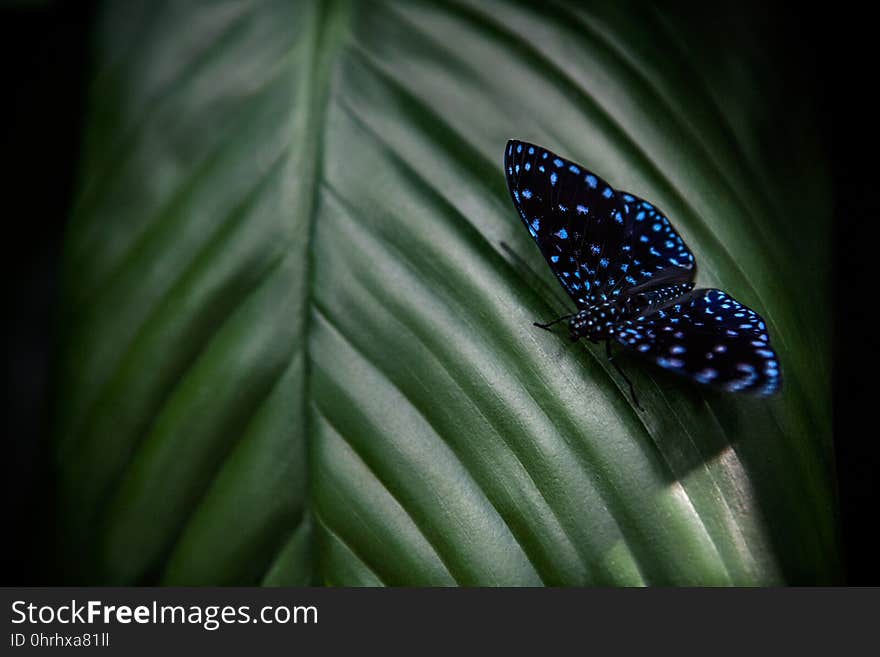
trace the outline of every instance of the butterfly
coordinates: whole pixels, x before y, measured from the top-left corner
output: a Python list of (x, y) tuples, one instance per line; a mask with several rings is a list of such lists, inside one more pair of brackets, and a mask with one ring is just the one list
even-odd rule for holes
[[(765, 322), (760, 315), (720, 289), (695, 289), (696, 262), (692, 253), (660, 208), (634, 194), (617, 190), (586, 168), (534, 144), (511, 139), (506, 146), (504, 162), (507, 183), (514, 205), (557, 279), (578, 308), (576, 312), (537, 327), (546, 328), (567, 319), (571, 338), (605, 343), (609, 359), (613, 343), (633, 350), (665, 369), (681, 374), (696, 382), (731, 392), (747, 392), (766, 397), (779, 391), (781, 383), (779, 359), (771, 346)], [(638, 406), (632, 385), (615, 362), (617, 369), (630, 385), (631, 395)]]

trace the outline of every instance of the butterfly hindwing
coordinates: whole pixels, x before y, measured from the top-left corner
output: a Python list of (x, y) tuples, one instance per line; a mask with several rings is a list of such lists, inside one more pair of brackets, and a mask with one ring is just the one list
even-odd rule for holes
[(582, 167), (543, 148), (526, 142), (509, 141), (505, 154), (505, 170), (508, 184), (515, 206), (548, 263), (564, 288), (579, 307), (589, 306), (604, 298), (602, 294), (619, 285), (627, 258), (624, 250), (626, 233), (620, 204), (615, 192), (605, 181)]
[(663, 306), (621, 323), (616, 336), (620, 342), (649, 358), (662, 367), (727, 391), (741, 391), (767, 395), (775, 393), (781, 384), (779, 360), (770, 343), (765, 324), (760, 316), (723, 291), (715, 289), (696, 289)]

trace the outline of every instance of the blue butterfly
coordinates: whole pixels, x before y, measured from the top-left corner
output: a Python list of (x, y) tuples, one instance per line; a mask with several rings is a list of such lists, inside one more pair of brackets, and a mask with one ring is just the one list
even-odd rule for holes
[(780, 365), (761, 316), (719, 289), (694, 289), (695, 257), (659, 208), (631, 193), (616, 190), (592, 172), (544, 148), (525, 142), (510, 140), (507, 145), (504, 164), (507, 182), (515, 207), (559, 282), (577, 306), (577, 312), (537, 327), (546, 328), (567, 319), (572, 339), (586, 338), (594, 343), (605, 342), (609, 357), (612, 342), (637, 351), (663, 368), (725, 391), (770, 395), (778, 391), (781, 384)]

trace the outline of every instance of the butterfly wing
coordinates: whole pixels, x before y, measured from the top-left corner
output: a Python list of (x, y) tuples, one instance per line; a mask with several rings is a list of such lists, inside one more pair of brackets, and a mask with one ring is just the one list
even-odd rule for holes
[(661, 307), (622, 323), (616, 337), (623, 344), (645, 355), (662, 367), (729, 392), (740, 391), (764, 395), (774, 394), (781, 385), (779, 359), (771, 346), (764, 321), (759, 315), (724, 292), (716, 289), (697, 289)]
[(628, 252), (630, 263), (624, 283), (636, 288), (664, 286), (688, 282), (694, 279), (696, 271), (694, 256), (661, 210), (647, 201), (628, 192), (617, 192), (623, 211), (626, 233), (625, 243), (631, 247)]
[(579, 307), (592, 306), (622, 294), (691, 281), (695, 272), (694, 257), (662, 212), (647, 201), (627, 192), (617, 192), (605, 181), (582, 166), (539, 146), (526, 142), (510, 140), (505, 153), (505, 170), (508, 187), (518, 212), (562, 286)]
[(614, 190), (603, 180), (579, 165), (559, 156), (544, 148), (525, 142), (510, 140), (505, 151), (505, 169), (508, 186), (515, 206), (552, 270), (566, 291), (579, 307), (594, 305), (622, 280), (628, 259), (624, 250), (626, 234), (621, 206)]

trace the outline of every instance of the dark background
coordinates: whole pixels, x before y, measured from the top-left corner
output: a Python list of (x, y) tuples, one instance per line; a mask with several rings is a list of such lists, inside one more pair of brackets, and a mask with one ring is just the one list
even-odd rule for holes
[[(0, 79), (4, 89), (0, 117), (0, 137), (4, 220), (3, 253), (5, 304), (8, 310), (4, 379), (7, 428), (2, 458), (5, 466), (1, 585), (55, 584), (35, 548), (51, 537), (51, 518), (45, 514), (53, 492), (47, 445), (53, 359), (59, 333), (56, 309), (59, 293), (59, 259), (75, 181), (87, 94), (90, 31), (95, 2), (30, 1), (0, 2)], [(780, 26), (779, 34), (796, 44), (792, 52), (805, 59), (801, 70), (815, 89), (820, 108), (822, 136), (829, 153), (835, 193), (835, 304), (828, 311), (835, 319), (834, 371), (835, 448), (848, 584), (880, 584), (880, 568), (873, 536), (877, 513), (877, 430), (871, 414), (878, 348), (872, 280), (880, 270), (880, 243), (874, 239), (880, 213), (874, 190), (877, 186), (877, 113), (872, 86), (875, 37), (868, 33), (872, 22), (853, 7), (837, 5), (832, 13), (812, 3), (798, 5), (796, 16), (781, 4), (765, 12)]]
[(55, 583), (35, 549), (46, 539), (52, 520), (47, 511), (53, 494), (48, 445), (53, 357), (60, 328), (56, 324), (61, 249), (74, 188), (87, 91), (88, 45), (95, 2), (30, 1), (0, 2), (0, 82), (3, 86), (3, 101), (0, 107), (0, 179), (3, 191), (3, 264), (4, 304), (7, 310), (4, 369), (6, 428), (2, 458), (7, 471), (3, 479), (3, 525), (1, 585), (31, 585)]

